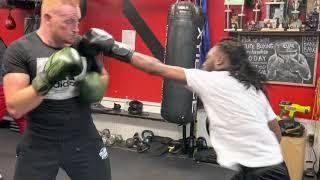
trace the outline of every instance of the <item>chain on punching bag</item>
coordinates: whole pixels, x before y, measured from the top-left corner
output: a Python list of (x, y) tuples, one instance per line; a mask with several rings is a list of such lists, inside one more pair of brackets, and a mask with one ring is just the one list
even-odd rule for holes
[[(199, 61), (200, 53), (199, 55), (201, 40), (201, 33), (203, 21), (202, 15), (200, 9), (192, 1), (178, 1), (169, 8), (168, 18), (167, 37), (165, 60), (165, 64), (183, 67), (186, 68), (196, 68), (196, 65)], [(186, 124), (194, 120), (193, 106), (195, 97), (194, 97), (193, 93), (188, 90), (181, 84), (171, 80), (165, 79), (163, 83), (162, 101), (161, 110), (161, 116), (168, 121), (179, 124)]]

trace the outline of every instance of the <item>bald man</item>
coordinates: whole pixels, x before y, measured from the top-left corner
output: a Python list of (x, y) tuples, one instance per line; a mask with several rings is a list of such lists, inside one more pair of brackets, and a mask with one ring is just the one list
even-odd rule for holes
[[(79, 0), (42, 0), (41, 24), (39, 30), (26, 35), (12, 43), (8, 48), (4, 56), (3, 68), (4, 72), (4, 92), (9, 113), (15, 118), (20, 118), (23, 114), (27, 115), (28, 126), (21, 140), (17, 146), (17, 161), (14, 178), (16, 180), (51, 180), (55, 179), (59, 168), (63, 168), (71, 179), (82, 180), (111, 180), (109, 156), (92, 120), (89, 102), (83, 103), (80, 99), (80, 92), (78, 80), (80, 75), (91, 70), (94, 63), (88, 63), (75, 49), (67, 47), (74, 43), (79, 31), (79, 20), (81, 16), (79, 4)], [(99, 66), (100, 79), (107, 87), (108, 75), (103, 66)], [(98, 71), (96, 65), (94, 71)]]

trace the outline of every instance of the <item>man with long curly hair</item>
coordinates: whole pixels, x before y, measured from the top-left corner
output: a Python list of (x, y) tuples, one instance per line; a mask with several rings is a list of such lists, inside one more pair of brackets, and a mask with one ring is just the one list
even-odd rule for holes
[[(239, 171), (237, 175), (234, 179), (256, 180), (260, 179), (269, 180), (289, 180), (288, 171), (283, 159), (280, 146), (281, 134), (279, 126), (276, 120), (276, 116), (270, 105), (263, 85), (264, 77), (249, 63), (247, 53), (244, 47), (238, 39), (229, 37), (221, 40), (208, 52), (206, 60), (203, 65), (203, 69), (188, 69), (164, 64), (157, 59), (134, 51), (117, 42), (107, 47), (100, 47), (101, 50), (110, 49), (106, 54), (121, 61), (132, 64), (135, 67), (150, 74), (164, 77), (184, 84), (201, 98), (210, 122), (209, 128), (210, 140), (217, 154), (219, 164), (225, 167)], [(104, 40), (105, 35), (97, 34), (97, 39)]]

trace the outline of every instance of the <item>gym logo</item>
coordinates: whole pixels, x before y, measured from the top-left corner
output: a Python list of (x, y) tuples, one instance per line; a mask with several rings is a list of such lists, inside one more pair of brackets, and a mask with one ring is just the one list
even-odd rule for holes
[(100, 150), (99, 154), (102, 159), (107, 159), (108, 157), (108, 153), (106, 147), (104, 147)]
[(64, 87), (75, 86), (76, 84), (76, 83), (73, 77), (72, 78), (68, 78), (67, 76), (66, 80), (63, 80), (56, 83), (53, 87), (54, 88), (59, 88)]

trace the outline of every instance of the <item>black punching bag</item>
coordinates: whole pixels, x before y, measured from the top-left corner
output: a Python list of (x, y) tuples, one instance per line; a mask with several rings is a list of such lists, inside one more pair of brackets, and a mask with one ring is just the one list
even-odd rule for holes
[[(199, 62), (202, 24), (203, 17), (199, 8), (193, 3), (189, 1), (178, 1), (177, 3), (173, 4), (169, 10), (168, 19), (167, 38), (165, 60), (165, 64), (187, 68), (195, 68), (197, 62)], [(185, 88), (184, 85), (173, 80), (165, 79), (163, 83), (163, 89), (161, 109), (161, 116), (167, 121), (183, 125), (191, 122), (194, 120), (193, 105), (193, 93)]]

